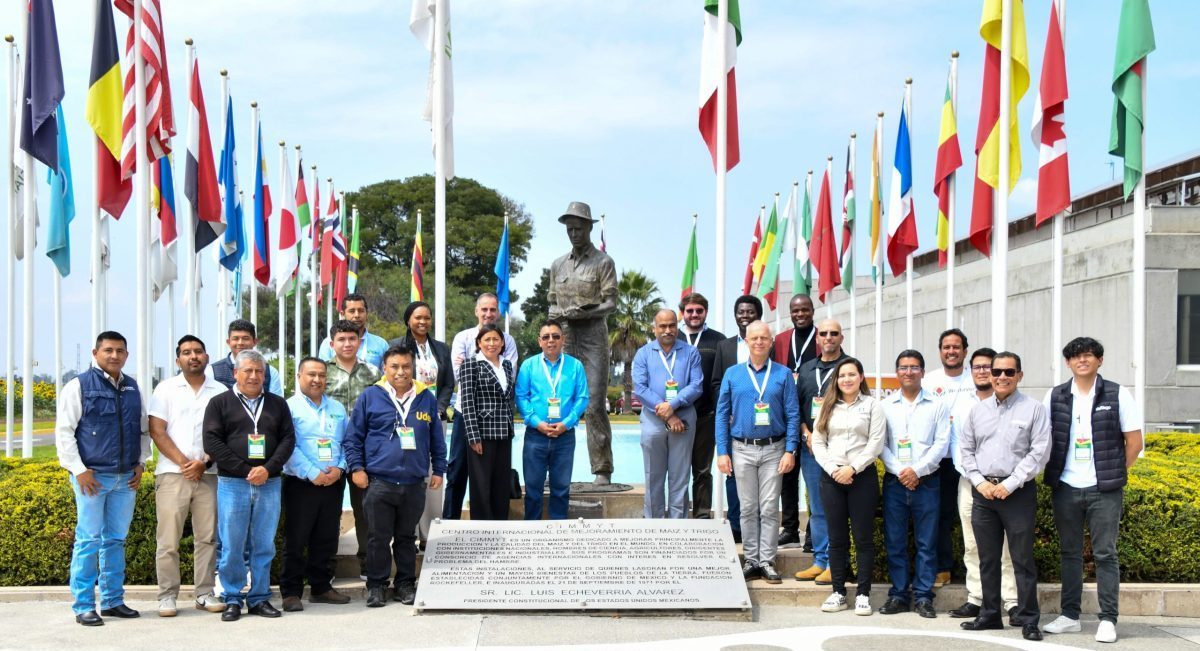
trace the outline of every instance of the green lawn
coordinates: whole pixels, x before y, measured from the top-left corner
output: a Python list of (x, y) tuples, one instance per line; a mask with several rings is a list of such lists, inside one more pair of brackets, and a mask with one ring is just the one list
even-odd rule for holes
[[(52, 419), (41, 419), (35, 418), (34, 423), (34, 433), (48, 433), (53, 431), (55, 421)], [(23, 431), (23, 422), (21, 416), (17, 415), (14, 421), (14, 433), (19, 433)]]

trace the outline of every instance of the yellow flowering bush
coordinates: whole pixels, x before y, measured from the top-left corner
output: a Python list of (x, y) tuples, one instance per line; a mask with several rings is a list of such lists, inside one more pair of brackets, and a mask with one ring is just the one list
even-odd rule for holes
[[(33, 395), (35, 415), (53, 416), (56, 409), (56, 395), (54, 383), (35, 382)], [(14, 414), (22, 414), (24, 391), (23, 383), (15, 380), (13, 384), (14, 400)], [(7, 391), (7, 383), (6, 378), (0, 378), (0, 416), (6, 415), (7, 405), (4, 397)]]

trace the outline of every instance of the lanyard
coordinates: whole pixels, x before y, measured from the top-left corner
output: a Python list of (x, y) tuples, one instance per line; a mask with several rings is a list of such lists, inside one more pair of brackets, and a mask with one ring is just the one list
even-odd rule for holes
[(406, 425), (409, 412), (412, 405), (413, 399), (409, 399), (401, 401), (396, 398), (392, 391), (385, 390), (387, 393), (398, 413), (400, 425)]
[(256, 409), (252, 410), (246, 398), (240, 394), (236, 394), (243, 408), (253, 423), (254, 434), (258, 435), (258, 422), (262, 412), (265, 400), (262, 394), (258, 397), (258, 401)]
[(416, 349), (418, 356), (422, 359), (427, 360), (432, 358), (431, 346), (428, 339), (424, 345), (416, 344)]
[(560, 383), (561, 377), (565, 363), (561, 355), (558, 361), (559, 366), (556, 374), (552, 380), (549, 368), (545, 355), (541, 355), (541, 363), (545, 377), (550, 388), (552, 397), (557, 397), (557, 387)]
[(660, 349), (658, 354), (669, 376), (671, 381), (674, 381), (673, 369), (677, 355), (678, 349), (672, 351), (669, 365), (666, 357)]
[(814, 369), (814, 376), (816, 379), (818, 387), (818, 394), (823, 394), (825, 386), (833, 372), (837, 368), (836, 366), (829, 369), (824, 378), (821, 378), (819, 369)]
[(685, 332), (684, 331), (685, 339), (690, 346), (696, 346), (703, 334), (707, 327), (705, 324), (698, 333), (695, 333), (695, 340), (692, 339), (692, 334)]
[(801, 360), (803, 354), (808, 348), (816, 332), (816, 327), (812, 326), (808, 336), (799, 352), (798, 353), (795, 344), (795, 333), (791, 338), (791, 351), (794, 361), (794, 371), (798, 372), (802, 364)]
[(771, 368), (770, 360), (767, 360), (766, 367), (766, 371), (762, 385), (760, 386), (757, 380), (755, 373), (751, 367), (750, 362), (747, 362), (746, 367), (747, 371), (758, 394), (759, 402), (763, 402), (763, 395), (769, 383), (769, 379)]
[(320, 423), (319, 436), (323, 438), (326, 431), (326, 420), (327, 412), (324, 408), (325, 402), (323, 398), (322, 403), (322, 408), (316, 408), (309, 398), (301, 393), (295, 394), (302, 397), (306, 405)]

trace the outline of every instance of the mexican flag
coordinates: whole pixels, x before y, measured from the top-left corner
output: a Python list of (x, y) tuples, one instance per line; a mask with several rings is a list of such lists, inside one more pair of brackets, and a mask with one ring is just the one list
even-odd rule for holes
[[(738, 131), (735, 71), (737, 48), (742, 39), (738, 0), (704, 0), (704, 30), (702, 46), (701, 80), (699, 94), (699, 129), (712, 157), (715, 171), (717, 164), (717, 98), (719, 81), (723, 73), (727, 78), (727, 95), (726, 172), (736, 166), (740, 159)], [(728, 22), (722, 25), (719, 20), (719, 4), (723, 1), (728, 2)], [(727, 34), (724, 52), (720, 47), (720, 38), (722, 30)]]

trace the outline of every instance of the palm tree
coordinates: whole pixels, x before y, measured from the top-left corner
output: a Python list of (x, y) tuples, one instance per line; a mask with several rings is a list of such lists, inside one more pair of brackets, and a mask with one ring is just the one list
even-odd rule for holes
[(623, 386), (624, 392), (623, 413), (632, 413), (632, 362), (637, 351), (653, 337), (653, 322), (656, 312), (660, 309), (662, 300), (656, 283), (639, 271), (625, 271), (619, 280), (617, 308), (608, 317), (608, 322), (611, 356), (612, 362), (623, 364)]

